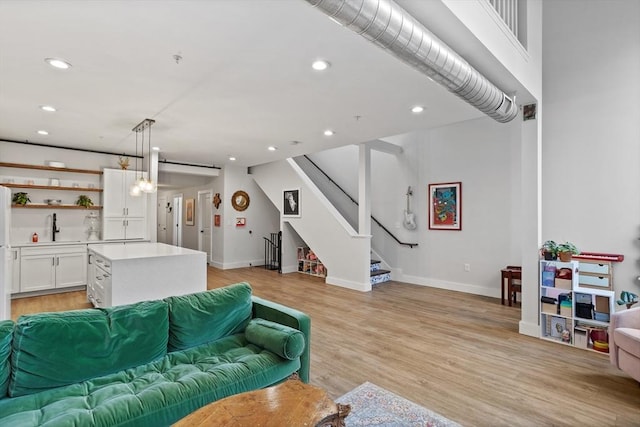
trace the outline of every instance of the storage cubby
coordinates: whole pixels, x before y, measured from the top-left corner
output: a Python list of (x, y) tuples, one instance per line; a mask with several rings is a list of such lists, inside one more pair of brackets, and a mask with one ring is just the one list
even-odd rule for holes
[(326, 277), (327, 273), (326, 269), (324, 265), (317, 257), (313, 251), (308, 247), (297, 247), (298, 272), (314, 276), (321, 277)]
[[(562, 262), (558, 261), (541, 260), (539, 265), (540, 305), (540, 318), (541, 338), (585, 349), (608, 353), (607, 329), (609, 324), (610, 315), (613, 311), (614, 293), (606, 288), (584, 287), (580, 275), (581, 261)], [(607, 272), (611, 271), (609, 265)]]

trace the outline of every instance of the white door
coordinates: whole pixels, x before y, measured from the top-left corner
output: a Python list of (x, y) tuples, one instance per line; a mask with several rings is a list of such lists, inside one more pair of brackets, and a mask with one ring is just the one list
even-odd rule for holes
[(158, 198), (157, 215), (158, 228), (157, 229), (157, 241), (163, 243), (167, 243), (167, 198), (163, 196)]
[(128, 193), (130, 188), (136, 181), (136, 174), (138, 178), (141, 176), (146, 177), (146, 173), (137, 173), (133, 171), (126, 170), (121, 172), (123, 172), (125, 176), (124, 180), (123, 195), (125, 202), (124, 202), (126, 210), (126, 216), (133, 217), (145, 217), (146, 215), (147, 193), (142, 192), (139, 196), (132, 196)]
[[(124, 186), (124, 175), (121, 170), (107, 169), (103, 169), (103, 217), (121, 217), (126, 215), (123, 196)], [(128, 195), (129, 188), (127, 188), (126, 190)]]
[(172, 223), (173, 231), (173, 246), (182, 246), (182, 199), (183, 199), (182, 195), (175, 195), (173, 198), (173, 225)]
[(207, 262), (211, 262), (212, 234), (211, 236), (212, 213), (212, 193), (209, 191), (205, 191), (201, 192), (198, 192), (198, 221), (199, 231), (198, 248), (199, 250), (207, 253)]

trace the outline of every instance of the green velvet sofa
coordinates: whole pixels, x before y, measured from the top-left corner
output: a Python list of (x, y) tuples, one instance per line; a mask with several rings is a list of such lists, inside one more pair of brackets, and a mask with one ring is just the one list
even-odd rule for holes
[(0, 321), (0, 426), (163, 426), (172, 424), (204, 405), (227, 396), (273, 385), (298, 372), (303, 381), (308, 382), (310, 321), (305, 313), (253, 296), (249, 283), (240, 283), (210, 291), (103, 309), (91, 309), (21, 316), (17, 322)]

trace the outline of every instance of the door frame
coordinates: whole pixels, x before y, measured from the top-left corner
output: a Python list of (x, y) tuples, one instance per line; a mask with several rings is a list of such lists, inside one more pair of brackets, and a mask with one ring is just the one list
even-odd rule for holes
[(183, 194), (179, 193), (172, 196), (172, 200), (173, 210), (172, 208), (173, 215), (172, 232), (173, 230), (172, 238), (172, 242), (174, 246), (182, 247), (183, 239), (183, 226), (182, 222)]
[[(197, 192), (197, 201), (198, 205), (197, 210), (198, 216), (197, 214), (198, 230), (198, 250), (206, 252), (208, 251), (202, 249), (204, 245), (202, 237), (203, 233), (200, 231), (203, 229), (203, 225), (205, 205), (200, 198), (208, 194), (211, 201), (213, 196), (213, 190), (201, 190)], [(208, 242), (209, 250), (208, 252), (209, 256), (206, 263), (211, 263), (213, 254), (212, 252), (213, 222), (213, 215), (209, 215), (208, 221), (210, 237)], [(213, 213), (212, 208), (209, 212)]]

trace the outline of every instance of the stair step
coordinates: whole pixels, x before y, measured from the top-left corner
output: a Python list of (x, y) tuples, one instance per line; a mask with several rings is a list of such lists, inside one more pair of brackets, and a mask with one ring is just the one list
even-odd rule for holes
[(390, 270), (378, 270), (376, 271), (371, 272), (370, 280), (371, 286), (376, 285), (380, 283), (386, 282), (391, 280)]
[(375, 260), (371, 260), (370, 269), (371, 272), (376, 271), (381, 269), (381, 261)]
[(390, 271), (388, 270), (378, 269), (380, 270), (373, 271), (370, 273), (371, 277), (380, 275), (390, 273)]
[(382, 261), (378, 260), (371, 259), (371, 264), (377, 264), (382, 263), (380, 262)]

